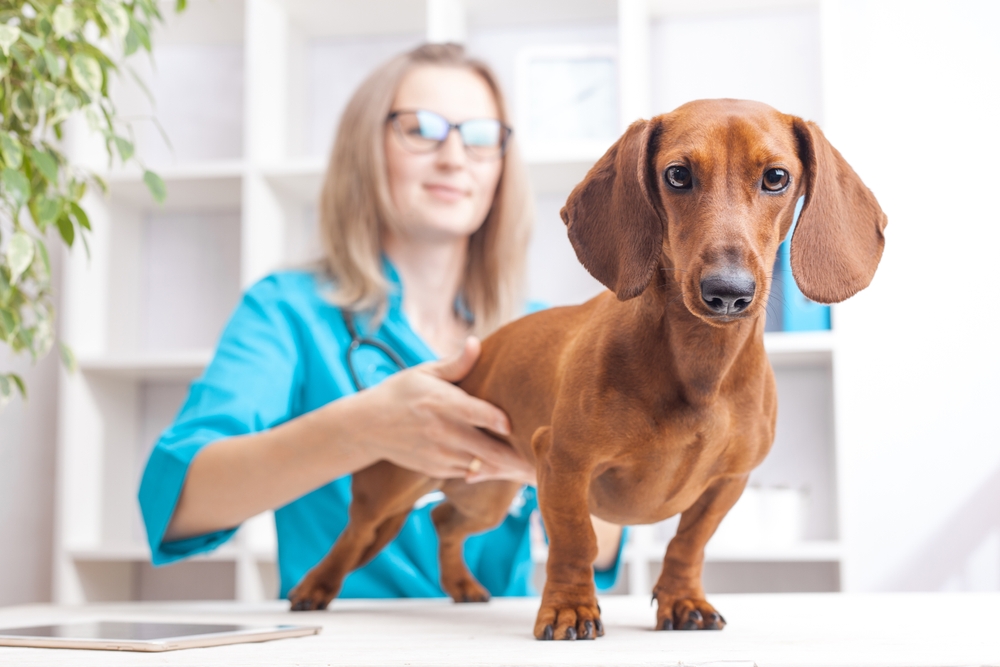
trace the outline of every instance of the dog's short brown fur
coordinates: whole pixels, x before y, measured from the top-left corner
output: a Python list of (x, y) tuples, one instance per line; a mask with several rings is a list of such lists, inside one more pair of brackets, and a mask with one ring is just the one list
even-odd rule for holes
[[(777, 248), (791, 227), (796, 200), (804, 194), (805, 203), (791, 241), (793, 275), (806, 296), (824, 303), (843, 301), (870, 283), (881, 256), (886, 218), (872, 194), (815, 125), (753, 101), (713, 100), (688, 103), (669, 114), (634, 123), (573, 191), (561, 213), (583, 266), (611, 290), (579, 306), (555, 308), (514, 321), (486, 339), (477, 366), (459, 386), (507, 411), (512, 424), (511, 446), (537, 465), (539, 504), (550, 542), (546, 582), (533, 634), (540, 639), (595, 638), (603, 633), (591, 569), (598, 550), (589, 514), (620, 524), (652, 523), (681, 513), (679, 528), (667, 549), (661, 574), (654, 588), (657, 629), (722, 628), (726, 622), (706, 600), (700, 579), (705, 545), (773, 444), (777, 408), (775, 382), (763, 343), (765, 310)], [(456, 601), (482, 601), (490, 597), (462, 562), (462, 545), (467, 535), (498, 525), (520, 486), (500, 480), (469, 485), (462, 480), (434, 480), (383, 462), (355, 474), (349, 524), (327, 556), (291, 593), (294, 609), (323, 608), (336, 595), (347, 573), (369, 561), (396, 534), (418, 497), (440, 487), (448, 498), (432, 512), (440, 539), (442, 586)], [(668, 169), (680, 166), (688, 170), (690, 187), (679, 189), (668, 182)], [(764, 187), (774, 168), (786, 171), (791, 180), (775, 193)], [(717, 278), (729, 290), (714, 308), (704, 286)], [(747, 296), (742, 304), (730, 298), (740, 284)]]

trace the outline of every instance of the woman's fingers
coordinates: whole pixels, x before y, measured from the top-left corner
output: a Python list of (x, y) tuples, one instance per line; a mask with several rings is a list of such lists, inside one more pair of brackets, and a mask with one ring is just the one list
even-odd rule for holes
[(397, 464), (434, 477), (464, 477), (469, 480), (496, 479), (511, 479), (530, 483), (534, 481), (535, 469), (508, 445), (485, 433), (482, 429), (509, 436), (511, 429), (509, 419), (503, 411), (489, 402), (470, 395), (454, 384), (466, 376), (474, 365), (480, 351), (479, 341), (471, 336), (460, 353), (448, 359), (426, 363), (401, 373), (368, 391), (379, 394), (385, 413), (399, 416), (388, 420), (396, 437), (380, 437), (376, 446), (385, 452), (385, 457)]
[(437, 361), (422, 364), (420, 368), (437, 377), (451, 383), (459, 382), (469, 373), (477, 360), (481, 350), (481, 345), (478, 339), (470, 336), (466, 339), (462, 350), (457, 354), (451, 357)]
[(507, 415), (500, 409), (489, 402), (470, 395), (460, 388), (449, 384), (440, 388), (439, 397), (443, 404), (440, 408), (445, 416), (454, 421), (489, 430), (502, 435), (510, 435), (510, 424)]
[(510, 446), (496, 439), (473, 427), (462, 424), (455, 424), (446, 430), (447, 439), (444, 444), (467, 454), (466, 468), (473, 458), (478, 458), (481, 463), (500, 468), (516, 468), (523, 460)]

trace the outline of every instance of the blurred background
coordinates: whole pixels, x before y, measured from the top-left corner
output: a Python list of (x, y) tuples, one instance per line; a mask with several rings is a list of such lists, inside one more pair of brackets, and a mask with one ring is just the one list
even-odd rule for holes
[[(115, 84), (121, 116), (134, 119), (138, 153), (163, 176), (169, 192), (165, 205), (154, 205), (137, 170), (109, 173), (110, 193), (87, 204), (94, 227), (89, 261), (79, 246), (56, 261), (62, 337), (75, 349), (81, 369), (69, 376), (52, 356), (34, 367), (0, 349), (0, 365), (24, 373), (33, 397), (26, 404), (17, 397), (0, 415), (0, 603), (206, 598), (259, 600), (277, 595), (272, 517), (266, 513), (245, 525), (234, 541), (210, 555), (161, 569), (151, 569), (134, 494), (150, 446), (177, 411), (191, 379), (200, 373), (241, 291), (268, 272), (317, 258), (316, 199), (339, 115), (354, 88), (380, 61), (425, 41), (459, 41), (494, 67), (508, 96), (518, 140), (528, 161), (538, 216), (530, 257), (529, 297), (552, 304), (579, 303), (602, 289), (577, 263), (557, 212), (571, 189), (631, 120), (666, 112), (691, 99), (722, 97), (754, 99), (817, 122), (877, 196), (889, 219), (885, 257), (871, 287), (820, 319), (795, 320), (795, 313), (777, 313), (765, 341), (779, 380), (780, 408), (776, 446), (708, 548), (705, 581), (708, 592), (944, 590), (1000, 590), (1000, 471), (998, 314), (993, 302), (1000, 227), (995, 195), (1000, 176), (1000, 4), (985, 1), (747, 0), (194, 0), (154, 36), (154, 63), (139, 55), (132, 62), (154, 93), (155, 108), (129, 80)], [(632, 530), (617, 593), (649, 591), (674, 522)], [(105, 169), (101, 150), (80, 130), (66, 139), (74, 159)], [(541, 568), (545, 548), (538, 543), (534, 555)]]

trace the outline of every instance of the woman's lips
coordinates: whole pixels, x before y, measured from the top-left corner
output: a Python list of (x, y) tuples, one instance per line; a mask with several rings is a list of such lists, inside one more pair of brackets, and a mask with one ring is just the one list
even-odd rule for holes
[(459, 201), (467, 196), (467, 191), (456, 187), (440, 184), (425, 184), (424, 187), (434, 198), (448, 203)]

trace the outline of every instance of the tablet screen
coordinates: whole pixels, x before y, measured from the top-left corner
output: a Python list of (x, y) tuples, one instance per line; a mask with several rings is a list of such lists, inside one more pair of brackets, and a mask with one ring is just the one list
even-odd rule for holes
[(10, 628), (0, 628), (0, 646), (14, 646), (56, 648), (79, 648), (148, 651), (160, 651), (203, 646), (265, 641), (316, 634), (320, 631), (319, 627), (287, 625), (257, 626), (250, 625), (112, 621), (94, 621)]
[(238, 632), (254, 629), (254, 626), (234, 625), (129, 622), (99, 621), (93, 622), (36, 626), (6, 629), (0, 629), (0, 635), (23, 637), (67, 638), (93, 640), (155, 640), (220, 633)]

